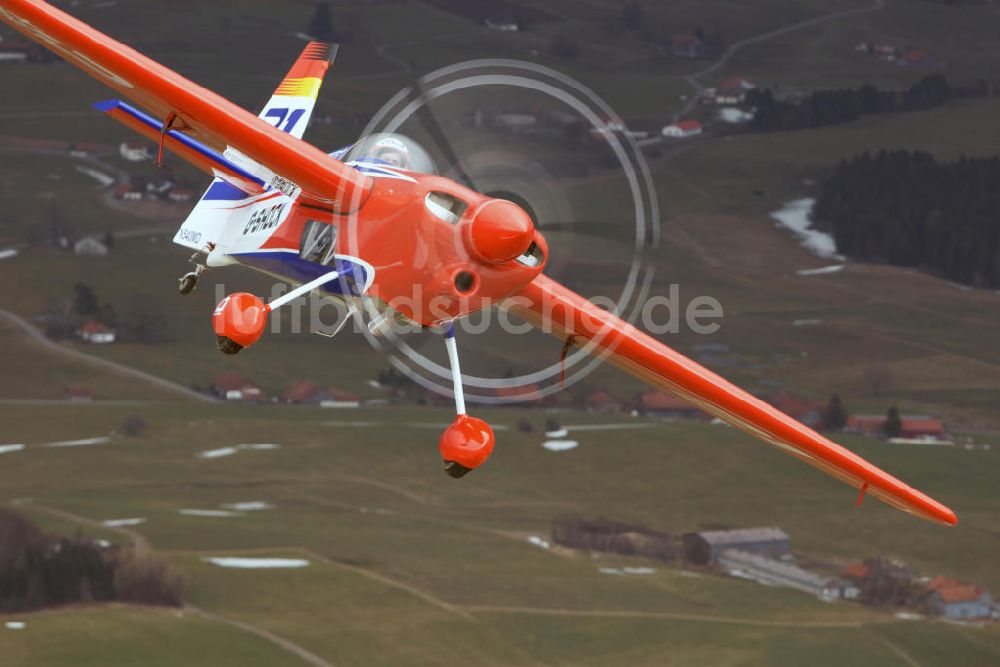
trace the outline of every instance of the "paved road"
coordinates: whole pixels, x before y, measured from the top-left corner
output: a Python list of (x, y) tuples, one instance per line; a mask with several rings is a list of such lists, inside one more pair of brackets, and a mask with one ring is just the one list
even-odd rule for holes
[(31, 340), (46, 349), (77, 361), (102, 368), (118, 375), (138, 380), (157, 388), (184, 398), (205, 402), (217, 402), (215, 398), (195, 391), (177, 383), (119, 363), (90, 355), (62, 345), (47, 338), (42, 331), (20, 316), (4, 309), (0, 309), (0, 318), (11, 323)]
[(698, 80), (713, 73), (725, 66), (734, 55), (746, 47), (817, 25), (851, 16), (874, 12), (884, 8), (885, 0), (875, 0), (870, 6), (840, 11), (799, 22), (762, 34), (745, 39), (730, 46), (719, 59), (701, 71), (688, 75), (684, 77), (694, 90), (686, 105), (674, 117), (674, 123), (686, 115), (697, 105), (705, 87)]

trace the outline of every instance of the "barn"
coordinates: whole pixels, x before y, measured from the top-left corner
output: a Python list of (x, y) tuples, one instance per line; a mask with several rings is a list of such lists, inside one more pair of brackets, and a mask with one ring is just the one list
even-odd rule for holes
[(684, 557), (687, 562), (698, 565), (717, 564), (724, 551), (733, 549), (774, 558), (790, 555), (790, 538), (784, 531), (775, 527), (756, 527), (743, 529), (694, 532), (682, 535), (682, 544)]

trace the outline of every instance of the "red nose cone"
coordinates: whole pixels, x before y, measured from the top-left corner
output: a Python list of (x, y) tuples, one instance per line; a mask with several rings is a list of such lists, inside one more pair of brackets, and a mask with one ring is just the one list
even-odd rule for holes
[(534, 238), (534, 227), (531, 219), (526, 212), (514, 203), (504, 200), (491, 200), (479, 211), (472, 222), (469, 235), (473, 253), (480, 259), (488, 263), (498, 264), (512, 260), (526, 252)]
[(254, 295), (246, 293), (234, 293), (219, 303), (213, 315), (213, 328), (217, 335), (226, 337), (243, 347), (249, 347), (259, 340), (266, 326), (268, 310), (261, 300)]
[(466, 415), (460, 415), (443, 433), (440, 442), (440, 451), (442, 458), (446, 461), (458, 463), (466, 468), (473, 469), (477, 468), (484, 463), (492, 451), (495, 443), (495, 438), (492, 429), (485, 421)]

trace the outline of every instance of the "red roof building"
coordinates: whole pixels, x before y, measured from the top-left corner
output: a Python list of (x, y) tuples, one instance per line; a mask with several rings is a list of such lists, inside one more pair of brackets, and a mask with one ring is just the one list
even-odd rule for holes
[[(911, 439), (944, 439), (946, 435), (942, 420), (926, 416), (901, 416), (902, 427), (900, 437)], [(868, 435), (879, 435), (883, 434), (887, 416), (875, 415), (855, 415), (848, 418), (847, 429)]]
[(68, 387), (66, 394), (68, 400), (75, 401), (89, 401), (93, 400), (93, 392), (91, 389), (83, 387)]
[(868, 575), (870, 571), (870, 566), (860, 562), (852, 563), (845, 567), (841, 575), (846, 578), (858, 581), (865, 579)]
[(598, 388), (591, 392), (585, 397), (584, 402), (588, 411), (592, 413), (613, 413), (620, 412), (622, 408), (621, 402), (606, 390), (602, 388)]
[(215, 393), (226, 400), (239, 401), (261, 401), (266, 398), (260, 386), (234, 372), (226, 372), (217, 377), (213, 386)]
[(663, 137), (678, 138), (684, 138), (702, 134), (703, 130), (702, 123), (696, 120), (683, 120), (667, 126), (663, 128), (662, 133)]
[(946, 577), (939, 576), (931, 580), (927, 587), (928, 593), (925, 601), (928, 608), (932, 613), (954, 620), (966, 618), (988, 618), (992, 613), (993, 598), (990, 593), (980, 586)]
[(822, 425), (827, 405), (823, 402), (809, 399), (788, 391), (780, 391), (768, 397), (767, 402), (782, 412), (811, 427), (817, 427)]
[(319, 396), (322, 392), (320, 386), (315, 383), (308, 381), (298, 381), (292, 385), (283, 395), (284, 402), (299, 404), (318, 403), (320, 400)]

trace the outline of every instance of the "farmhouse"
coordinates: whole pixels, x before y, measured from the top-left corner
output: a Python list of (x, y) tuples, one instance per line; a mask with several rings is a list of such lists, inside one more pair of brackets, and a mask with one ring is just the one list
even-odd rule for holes
[(683, 551), (686, 561), (695, 564), (716, 564), (724, 551), (734, 549), (771, 558), (779, 558), (790, 555), (790, 538), (785, 532), (775, 527), (761, 527), (759, 528), (695, 532), (685, 534), (682, 538)]
[(331, 388), (326, 391), (320, 402), (321, 407), (328, 408), (358, 408), (361, 404), (360, 398), (353, 394), (335, 388)]
[(993, 599), (990, 593), (977, 585), (944, 577), (935, 577), (928, 585), (928, 592), (924, 600), (925, 606), (930, 613), (952, 620), (957, 620), (971, 618), (988, 618), (992, 615)]
[[(901, 416), (901, 428), (900, 437), (910, 439), (942, 440), (946, 438), (946, 432), (941, 420), (928, 416), (913, 416)], [(855, 415), (848, 418), (847, 430), (853, 431), (871, 436), (878, 436), (883, 434), (886, 422), (886, 416), (880, 415)]]
[(703, 127), (700, 121), (694, 120), (685, 120), (664, 127), (662, 131), (662, 136), (672, 138), (687, 138), (703, 134)]
[(225, 400), (236, 401), (262, 401), (266, 398), (260, 386), (234, 372), (226, 372), (217, 377), (213, 385), (214, 393)]
[(89, 388), (83, 387), (69, 387), (66, 392), (66, 398), (71, 401), (92, 401), (94, 397), (93, 391)]
[(755, 84), (741, 77), (732, 77), (723, 81), (715, 91), (714, 102), (719, 105), (737, 105), (742, 104), (745, 100), (747, 92), (756, 88)]
[(814, 428), (822, 425), (827, 407), (825, 403), (808, 399), (789, 391), (779, 391), (768, 397), (767, 402), (784, 413), (809, 426)]
[(591, 413), (602, 414), (607, 414), (616, 413), (621, 411), (621, 402), (616, 399), (611, 393), (601, 387), (588, 393), (584, 400), (587, 411)]
[(115, 342), (116, 338), (116, 333), (103, 323), (95, 320), (91, 320), (82, 325), (78, 332), (78, 336), (83, 340), (92, 344), (110, 344)]

